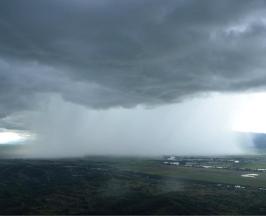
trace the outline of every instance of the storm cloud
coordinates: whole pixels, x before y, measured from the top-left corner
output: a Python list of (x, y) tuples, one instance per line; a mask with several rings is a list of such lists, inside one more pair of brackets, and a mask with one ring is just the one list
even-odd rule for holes
[[(133, 129), (127, 137), (127, 143), (133, 143), (135, 136), (143, 137), (137, 128), (152, 118), (159, 119), (160, 113), (169, 112), (160, 106), (187, 103), (189, 115), (196, 117), (201, 115), (193, 114), (197, 105), (189, 102), (197, 97), (203, 97), (217, 93), (235, 93), (265, 90), (266, 86), (265, 60), (266, 52), (266, 1), (224, 0), (147, 0), (143, 1), (129, 0), (29, 0), (25, 1), (15, 0), (1, 0), (0, 5), (0, 128), (16, 130), (29, 130), (40, 134), (47, 144), (65, 142), (61, 135), (69, 131), (82, 130), (77, 124), (74, 128), (72, 115), (79, 117), (79, 112), (96, 112), (115, 113), (117, 109), (123, 115), (128, 116), (142, 119)], [(124, 143), (123, 139), (117, 138), (121, 133), (117, 130), (111, 137), (112, 143)], [(46, 139), (43, 135), (54, 133), (48, 129), (59, 131), (60, 137)], [(92, 123), (100, 135), (105, 129), (104, 124)], [(145, 109), (154, 108), (153, 117), (149, 119)], [(106, 126), (116, 121), (115, 117), (106, 117)], [(73, 112), (60, 115), (68, 107), (76, 107)], [(52, 123), (53, 118), (61, 118), (61, 124)], [(98, 138), (90, 138), (91, 142), (100, 143)], [(58, 101), (53, 103), (52, 114), (49, 109), (51, 101)], [(185, 127), (185, 120), (181, 120), (180, 127)], [(73, 126), (65, 129), (66, 121)], [(160, 127), (149, 134), (158, 133)], [(220, 104), (214, 107), (224, 106), (222, 99)], [(74, 141), (78, 136), (66, 139)], [(87, 121), (96, 121), (93, 116)], [(139, 105), (143, 110), (138, 114)], [(204, 129), (209, 130), (214, 123)], [(47, 116), (51, 124), (45, 121)], [(109, 151), (116, 152), (117, 147)], [(220, 109), (216, 114), (223, 113)], [(82, 121), (80, 116), (79, 126)], [(199, 118), (199, 122), (205, 121)]]
[(82, 0), (72, 1), (52, 0), (42, 1), (38, 0), (20, 1), (0, 1), (0, 102), (1, 106), (0, 111), (2, 116), (15, 111), (31, 109), (36, 105), (36, 94), (41, 93), (58, 93), (65, 99), (73, 102), (95, 108), (107, 108), (116, 106), (131, 107), (141, 104), (154, 105), (177, 102), (191, 96), (214, 91), (229, 92), (261, 88), (265, 88), (266, 80), (264, 57), (266, 53), (265, 45), (266, 28), (265, 1), (192, 1), (188, 0), (184, 1), (136, 1), (130, 0), (88, 1)]

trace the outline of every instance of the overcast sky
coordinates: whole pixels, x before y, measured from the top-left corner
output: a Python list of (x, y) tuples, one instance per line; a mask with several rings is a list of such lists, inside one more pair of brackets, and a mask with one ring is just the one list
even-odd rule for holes
[[(225, 0), (146, 0), (142, 1), (130, 0), (1, 0), (0, 8), (0, 128), (5, 129), (24, 130), (37, 134), (34, 146), (41, 146), (41, 152), (58, 155), (88, 153), (118, 153), (129, 154), (170, 152), (183, 154), (196, 153), (217, 153), (240, 152), (232, 136), (225, 136), (224, 132), (237, 101), (233, 95), (253, 91), (263, 91), (266, 86), (265, 58), (266, 52), (266, 2), (258, 0), (247, 1)], [(213, 145), (214, 140), (219, 140), (219, 144)], [(208, 130), (215, 127), (215, 131)]]

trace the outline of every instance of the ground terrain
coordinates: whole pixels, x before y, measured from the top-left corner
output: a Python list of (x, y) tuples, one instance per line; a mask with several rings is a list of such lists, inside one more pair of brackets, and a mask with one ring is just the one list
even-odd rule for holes
[[(67, 159), (47, 160), (12, 159), (0, 159), (0, 214), (266, 214), (266, 173), (263, 169), (266, 165), (265, 156), (250, 156), (234, 157), (174, 157), (170, 161), (168, 157), (149, 158), (119, 157), (91, 157)], [(250, 173), (259, 174), (254, 178), (245, 178), (240, 175)], [(180, 165), (172, 165), (171, 162), (178, 162)]]

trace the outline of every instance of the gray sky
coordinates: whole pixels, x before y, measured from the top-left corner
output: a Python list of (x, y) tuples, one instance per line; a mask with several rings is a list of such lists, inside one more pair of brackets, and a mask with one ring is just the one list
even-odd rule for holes
[[(264, 90), (266, 85), (265, 60), (266, 48), (266, 2), (258, 0), (247, 1), (243, 0), (202, 0), (198, 1), (182, 0), (147, 0), (143, 1), (129, 0), (31, 0), (24, 1), (16, 0), (1, 0), (0, 7), (0, 127), (5, 129), (26, 130), (38, 133), (39, 137), (38, 142), (52, 143), (41, 146), (52, 145), (59, 148), (58, 152), (62, 151), (61, 146), (69, 145), (78, 152), (90, 146), (88, 153), (141, 153), (170, 151), (174, 145), (180, 146), (172, 151), (185, 153), (208, 152), (201, 149), (210, 147), (209, 143), (214, 140), (215, 132), (202, 134), (214, 125), (220, 125), (220, 106), (224, 106), (223, 95), (204, 99), (211, 92), (227, 93), (232, 100), (230, 94), (251, 91)], [(213, 120), (197, 118), (207, 105), (210, 112), (214, 110)], [(184, 116), (189, 116), (191, 125), (198, 125), (200, 121), (205, 126), (198, 126), (198, 131), (186, 127)], [(88, 124), (97, 128), (98, 137), (85, 131)], [(177, 126), (183, 129), (169, 140), (167, 134)], [(66, 131), (70, 142), (66, 144), (59, 144)], [(225, 145), (220, 152), (228, 152), (232, 149)], [(209, 100), (218, 100), (222, 100), (214, 106)], [(90, 118), (82, 118), (83, 113), (89, 112)], [(80, 149), (71, 143), (82, 143)], [(167, 114), (167, 123), (161, 120)], [(200, 146), (196, 152), (192, 146)], [(155, 124), (158, 128), (150, 130)], [(176, 116), (178, 124), (173, 120)], [(94, 148), (102, 145), (102, 149)], [(230, 116), (231, 110), (225, 116)], [(146, 148), (142, 143), (144, 139)], [(202, 141), (195, 138), (201, 137)]]

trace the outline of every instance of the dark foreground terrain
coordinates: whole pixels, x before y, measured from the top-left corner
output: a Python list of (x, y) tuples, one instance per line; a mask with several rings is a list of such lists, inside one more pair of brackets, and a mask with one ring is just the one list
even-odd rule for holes
[[(0, 214), (266, 214), (266, 174), (263, 169), (266, 165), (263, 157), (226, 158), (162, 158), (154, 159), (126, 158), (89, 157), (81, 159), (39, 160), (6, 159), (0, 160)], [(240, 176), (248, 173), (259, 174), (255, 177), (247, 178)], [(173, 161), (179, 163), (172, 165)]]

